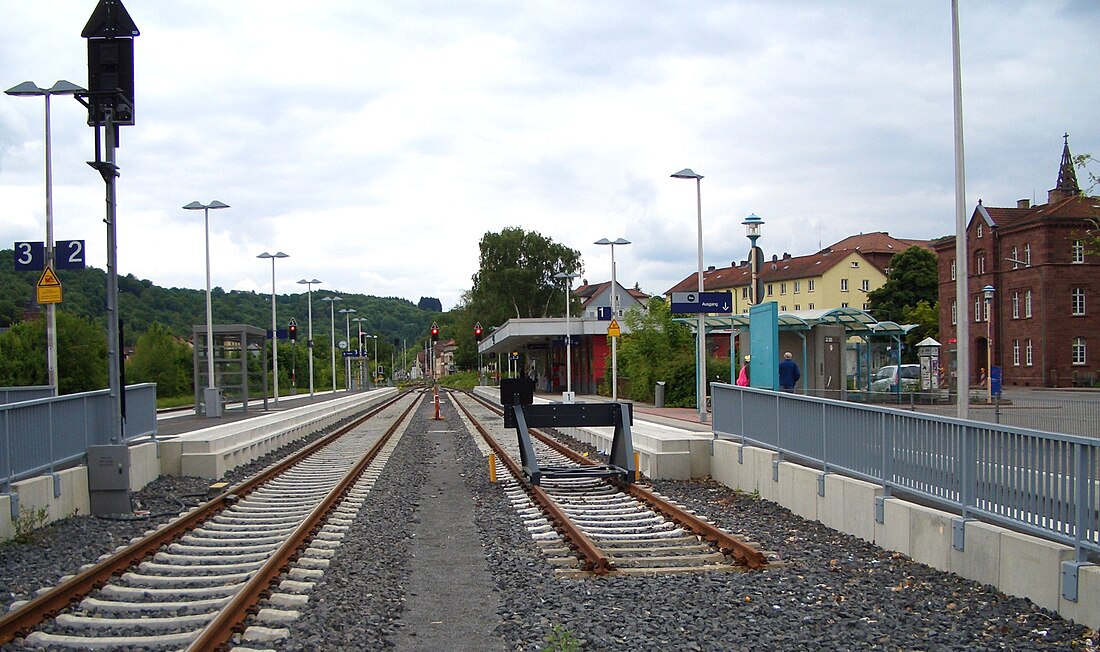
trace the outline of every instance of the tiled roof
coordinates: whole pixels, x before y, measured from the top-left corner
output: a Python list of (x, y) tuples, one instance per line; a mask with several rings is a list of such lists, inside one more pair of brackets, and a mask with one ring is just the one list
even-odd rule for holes
[(931, 240), (901, 239), (890, 236), (888, 232), (872, 232), (850, 236), (822, 250), (826, 251), (830, 250), (835, 251), (856, 250), (863, 254), (878, 253), (888, 253), (892, 255), (905, 250), (912, 246), (931, 248)]

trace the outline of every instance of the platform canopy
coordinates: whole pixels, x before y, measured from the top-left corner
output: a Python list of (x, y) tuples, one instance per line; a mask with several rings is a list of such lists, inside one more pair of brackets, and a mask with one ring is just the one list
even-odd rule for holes
[[(780, 332), (791, 331), (808, 331), (819, 325), (842, 325), (848, 335), (875, 336), (903, 336), (918, 325), (912, 324), (902, 325), (892, 321), (879, 321), (866, 311), (849, 307), (843, 307), (778, 313), (778, 328)], [(750, 319), (748, 314), (708, 316), (703, 320), (708, 333), (727, 332), (734, 330), (748, 330)], [(697, 323), (697, 317), (677, 318), (674, 320), (694, 327)]]

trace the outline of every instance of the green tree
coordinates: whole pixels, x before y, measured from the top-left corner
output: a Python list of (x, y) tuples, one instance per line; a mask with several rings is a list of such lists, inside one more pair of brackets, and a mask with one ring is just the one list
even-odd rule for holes
[[(1089, 187), (1082, 191), (1080, 199), (1090, 201), (1090, 205), (1094, 202), (1090, 195), (1100, 183), (1100, 177), (1091, 167), (1096, 160), (1089, 154), (1083, 154), (1074, 157), (1074, 164), (1086, 174), (1090, 183)], [(1089, 226), (1080, 236), (1084, 244), (1086, 254), (1100, 256), (1100, 213), (1096, 217), (1086, 218)]]
[(938, 339), (939, 335), (938, 310), (938, 303), (931, 303), (921, 300), (914, 306), (908, 306), (903, 309), (902, 323), (909, 324), (916, 324), (917, 328), (910, 331), (905, 338), (905, 353), (903, 357), (903, 362), (918, 362), (918, 352), (916, 344), (928, 337)]
[(877, 319), (905, 323), (905, 309), (916, 307), (922, 301), (931, 306), (935, 306), (938, 298), (938, 277), (936, 255), (924, 247), (914, 246), (892, 256), (887, 280), (882, 286), (868, 293), (868, 301), (870, 310)]
[(479, 271), (472, 277), (473, 286), (464, 298), (464, 302), (474, 316), (485, 326), (499, 324), (511, 318), (531, 318), (564, 315), (565, 295), (563, 283), (554, 276), (559, 273), (580, 273), (583, 269), (580, 252), (560, 244), (536, 232), (529, 232), (517, 227), (509, 227), (498, 233), (486, 233), (480, 242)]
[(157, 394), (161, 397), (180, 397), (193, 393), (192, 376), (192, 350), (186, 343), (177, 338), (162, 324), (154, 322), (137, 341), (134, 353), (126, 363), (127, 383), (153, 382), (157, 384)]
[(623, 319), (631, 332), (623, 337), (619, 351), (619, 365), (624, 376), (630, 379), (631, 399), (648, 402), (653, 400), (654, 385), (658, 381), (666, 381), (666, 405), (695, 405), (694, 339), (687, 325), (674, 321), (669, 307), (661, 297), (651, 297), (647, 304), (647, 312), (633, 308), (627, 311)]
[[(57, 310), (57, 347), (59, 393), (66, 394), (101, 389), (107, 386), (106, 339), (103, 331), (92, 320)], [(35, 319), (17, 323), (8, 331), (0, 335), (0, 385), (8, 386), (47, 385), (45, 319)]]

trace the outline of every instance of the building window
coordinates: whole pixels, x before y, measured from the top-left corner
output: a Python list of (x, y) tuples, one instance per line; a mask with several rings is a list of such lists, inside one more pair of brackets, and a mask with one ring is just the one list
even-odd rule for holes
[(864, 279), (862, 280), (861, 281), (861, 290), (865, 292), (866, 292), (870, 291), (869, 284), (869, 280), (865, 279)]
[(787, 310), (787, 309), (786, 305), (781, 305), (778, 309), (782, 312), (786, 312)]
[(787, 291), (787, 285), (785, 282), (781, 282), (783, 283), (780, 283), (780, 294), (782, 295), (786, 295)]
[(808, 309), (811, 310), (815, 310), (813, 302), (808, 304)]
[(954, 299), (951, 303), (951, 324), (956, 326), (957, 322), (957, 303)]
[(950, 265), (950, 277), (952, 281), (956, 280), (957, 276), (956, 275), (956, 262), (953, 258)]
[(808, 292), (814, 292), (815, 290), (815, 281), (814, 279), (810, 279), (807, 281), (808, 285)]
[(794, 311), (796, 311), (796, 312), (801, 310), (800, 304), (795, 304), (794, 307)]
[(1013, 245), (1011, 252), (1012, 263), (1013, 265), (1013, 269), (1018, 269), (1019, 267), (1018, 247)]
[(1032, 292), (1030, 289), (1025, 291), (1024, 314), (1025, 318), (1032, 318)]
[(991, 302), (992, 301), (988, 301), (982, 300), (983, 307), (983, 311), (984, 321), (988, 322), (990, 318)]
[(1020, 357), (1021, 349), (1019, 339), (1013, 341), (1013, 350), (1012, 348), (1013, 364), (1015, 366), (1020, 366)]
[(800, 293), (800, 281), (796, 279), (793, 283), (793, 292), (797, 294), (798, 293)]
[(857, 261), (852, 261), (851, 264), (851, 268), (859, 268), (859, 262)]
[(842, 308), (846, 308), (850, 306), (849, 305), (848, 302), (842, 302), (841, 305)]
[(1014, 291), (1012, 297), (1011, 303), (1012, 309), (1012, 319), (1019, 319), (1019, 293), (1016, 291)]
[(979, 239), (983, 237), (983, 224), (980, 222), (978, 222), (976, 228), (976, 235)]
[(1024, 262), (1026, 266), (1031, 266), (1031, 248), (1029, 243), (1024, 244)]
[(1084, 263), (1084, 246), (1082, 240), (1073, 240), (1071, 262), (1074, 263)]
[(981, 314), (982, 316), (982, 299), (978, 298), (975, 298), (974, 305), (974, 320), (976, 323), (982, 321)]
[(848, 284), (848, 279), (844, 278), (840, 280), (840, 291), (845, 292), (849, 291)]
[(984, 252), (978, 252), (976, 255), (975, 262), (976, 274), (985, 274), (985, 256)]
[(767, 290), (766, 294), (770, 297), (773, 296), (773, 284), (769, 283), (768, 285), (767, 283)]
[(863, 303), (862, 306), (862, 310), (866, 311), (870, 310), (870, 304), (868, 303)]
[(743, 289), (742, 287), (742, 299), (746, 300), (748, 299), (748, 295), (749, 289), (748, 287), (744, 287)]
[(1072, 293), (1072, 315), (1077, 316), (1081, 316), (1085, 314), (1085, 294), (1083, 288), (1073, 288)]
[(1025, 345), (1025, 364), (1029, 367), (1033, 365), (1033, 345), (1032, 340), (1028, 338)]
[(1086, 350), (1085, 339), (1082, 337), (1074, 337), (1072, 344), (1072, 365), (1086, 365)]

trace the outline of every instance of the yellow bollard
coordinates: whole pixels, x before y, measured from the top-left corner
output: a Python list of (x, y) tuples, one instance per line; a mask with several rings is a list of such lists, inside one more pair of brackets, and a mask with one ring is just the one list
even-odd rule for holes
[(490, 453), (488, 458), (489, 464), (489, 476), (490, 482), (495, 484), (497, 481), (496, 477), (495, 462), (495, 454)]
[(636, 450), (633, 455), (634, 457), (634, 464), (635, 468), (634, 477), (634, 481), (637, 482), (640, 480), (640, 455)]

